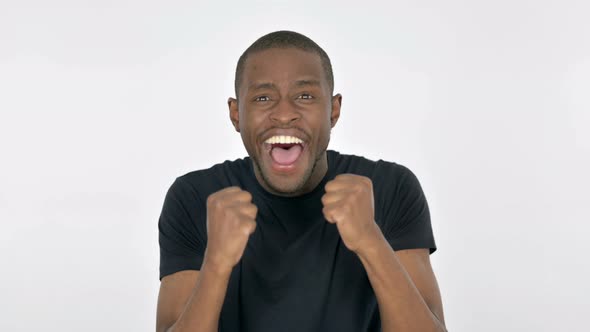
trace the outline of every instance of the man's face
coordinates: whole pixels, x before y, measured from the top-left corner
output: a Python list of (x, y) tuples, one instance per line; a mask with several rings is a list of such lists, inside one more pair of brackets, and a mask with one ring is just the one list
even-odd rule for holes
[(295, 196), (310, 191), (320, 182), (327, 170), (326, 150), (330, 139), (330, 131), (339, 117), (341, 95), (332, 97), (319, 55), (294, 48), (282, 49), (274, 48), (250, 54), (246, 61), (238, 92), (238, 100), (229, 98), (230, 116), (236, 130), (240, 132), (245, 147), (254, 164), (255, 175), (263, 187), (273, 193), (286, 196)]

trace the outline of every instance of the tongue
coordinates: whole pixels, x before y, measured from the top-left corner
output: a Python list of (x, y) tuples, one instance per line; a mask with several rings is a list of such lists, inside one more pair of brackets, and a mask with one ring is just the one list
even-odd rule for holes
[(284, 165), (289, 165), (295, 162), (300, 155), (302, 150), (301, 145), (297, 144), (287, 149), (278, 147), (274, 147), (271, 151), (271, 156), (274, 161), (279, 164)]

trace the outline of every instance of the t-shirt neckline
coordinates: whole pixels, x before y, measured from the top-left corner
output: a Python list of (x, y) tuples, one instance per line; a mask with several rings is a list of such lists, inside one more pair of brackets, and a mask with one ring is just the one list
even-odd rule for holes
[(289, 202), (307, 200), (324, 194), (324, 187), (329, 180), (333, 178), (332, 172), (334, 168), (332, 164), (333, 162), (333, 151), (329, 150), (326, 151), (328, 168), (326, 173), (317, 186), (311, 191), (302, 195), (292, 197), (288, 197), (276, 195), (269, 192), (259, 183), (254, 173), (252, 158), (246, 157), (245, 159), (247, 163), (248, 171), (248, 178), (257, 192), (267, 200)]

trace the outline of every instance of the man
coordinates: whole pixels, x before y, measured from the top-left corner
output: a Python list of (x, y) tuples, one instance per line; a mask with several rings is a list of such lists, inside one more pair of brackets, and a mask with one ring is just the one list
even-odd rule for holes
[(160, 273), (161, 284), (157, 313), (157, 331), (163, 331), (445, 331), (440, 293), (428, 256), (436, 250), (427, 203), (418, 181), (412, 172), (400, 165), (382, 160), (375, 161), (327, 150), (331, 130), (339, 118), (342, 99), (340, 94), (333, 95), (333, 73), (328, 55), (312, 40), (296, 32), (278, 31), (262, 37), (249, 47), (238, 61), (235, 79), (235, 97), (228, 100), (230, 118), (236, 131), (240, 133), (249, 157), (216, 165), (208, 169), (191, 172), (177, 178), (168, 191), (159, 221)]

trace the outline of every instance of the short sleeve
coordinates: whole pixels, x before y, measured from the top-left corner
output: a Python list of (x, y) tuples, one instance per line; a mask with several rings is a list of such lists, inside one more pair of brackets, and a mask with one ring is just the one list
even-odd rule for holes
[(426, 198), (419, 182), (414, 173), (404, 166), (398, 164), (386, 162), (388, 171), (384, 172), (390, 178), (383, 181), (381, 198), (384, 209), (383, 210), (381, 225), (384, 235), (394, 250), (425, 248), (429, 249), (431, 254), (437, 250), (432, 229), (429, 208)]
[(206, 246), (206, 207), (196, 191), (179, 176), (167, 191), (158, 223), (160, 254), (160, 280), (167, 275), (184, 270), (200, 270)]

